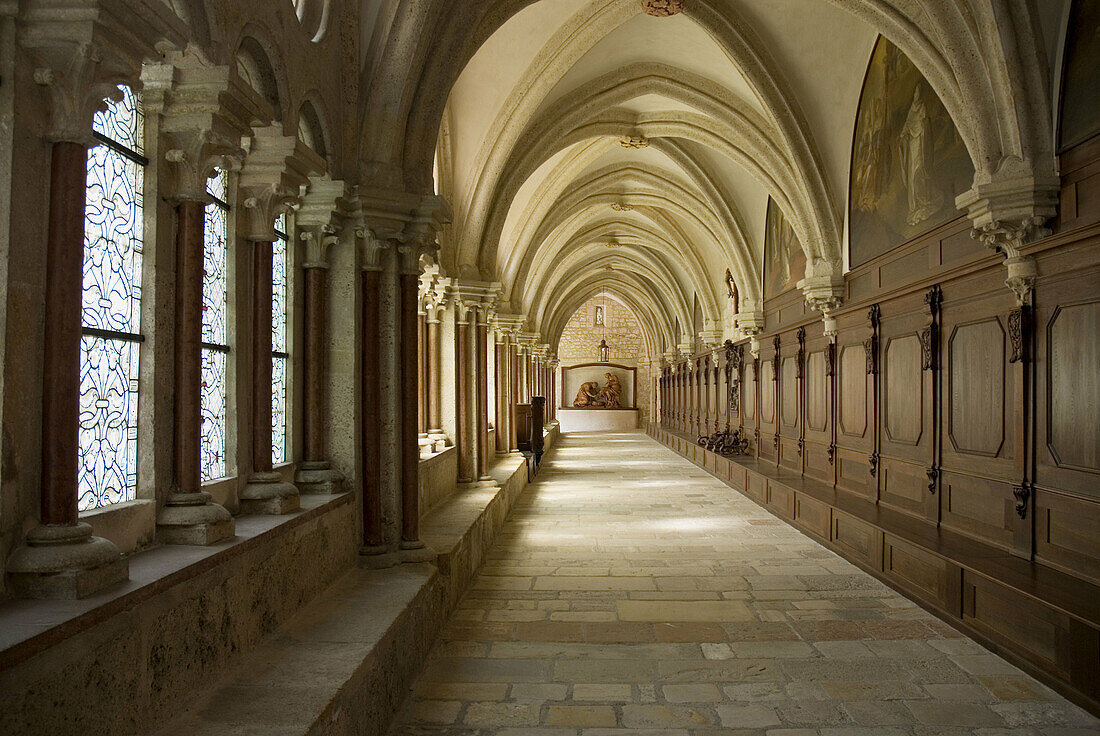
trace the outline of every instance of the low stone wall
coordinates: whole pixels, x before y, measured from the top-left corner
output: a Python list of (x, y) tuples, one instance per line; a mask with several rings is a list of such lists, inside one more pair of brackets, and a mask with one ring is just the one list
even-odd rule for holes
[(457, 482), (458, 472), (458, 449), (452, 446), (419, 462), (419, 507), (423, 516), (448, 498), (454, 491)]
[[(131, 580), (123, 593), (78, 601), (26, 602), (40, 618), (63, 615), (77, 605), (88, 610), (0, 653), (0, 734), (63, 736), (67, 735), (126, 736), (148, 732), (181, 708), (190, 694), (204, 688), (234, 660), (255, 647), (353, 565), (357, 554), (355, 512), (349, 494), (302, 512), (255, 536), (246, 536), (249, 519), (238, 521), (238, 539), (214, 548), (160, 548), (137, 556), (131, 563)], [(181, 556), (193, 563), (165, 575), (168, 557), (177, 565)], [(19, 614), (19, 603), (4, 617), (6, 626)], [(255, 522), (272, 524), (270, 517)]]

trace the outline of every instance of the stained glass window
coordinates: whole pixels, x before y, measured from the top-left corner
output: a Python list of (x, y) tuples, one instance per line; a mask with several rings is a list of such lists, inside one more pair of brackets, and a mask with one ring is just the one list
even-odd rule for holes
[(144, 168), (147, 163), (142, 146), (143, 118), (139, 100), (128, 87), (120, 86), (121, 100), (107, 100), (107, 108), (93, 117), (93, 135), (98, 144), (89, 149), (87, 167), (83, 272), (79, 434), (78, 510), (87, 511), (136, 498), (139, 364), (143, 232), (142, 197)]
[(227, 226), (229, 207), (226, 197), (227, 184), (225, 171), (208, 180), (207, 190), (213, 200), (205, 208), (204, 243), (204, 272), (202, 318), (201, 403), (201, 469), (203, 482), (227, 475), (226, 458), (227, 358), (229, 352), (227, 328), (228, 318), (228, 265)]
[(285, 215), (280, 215), (275, 225), (277, 237), (273, 244), (272, 293), (272, 463), (277, 464), (287, 462), (287, 401), (288, 379), (288, 306), (289, 300), (287, 223)]

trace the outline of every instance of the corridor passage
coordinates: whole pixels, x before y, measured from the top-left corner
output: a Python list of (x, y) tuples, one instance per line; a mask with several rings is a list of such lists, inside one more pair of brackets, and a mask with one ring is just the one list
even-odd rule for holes
[(392, 730), (399, 735), (645, 734), (894, 735), (1071, 736), (1100, 733), (1100, 722), (643, 434), (564, 435), (504, 529), (502, 537), (446, 628)]

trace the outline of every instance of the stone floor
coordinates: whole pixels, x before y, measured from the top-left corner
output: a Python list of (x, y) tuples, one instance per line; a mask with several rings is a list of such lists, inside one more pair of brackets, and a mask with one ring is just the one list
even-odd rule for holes
[(643, 434), (564, 435), (538, 478), (523, 497), (492, 553), (450, 622), (395, 723), (393, 736), (685, 734), (765, 734), (769, 736), (915, 735), (1064, 736), (1100, 733), (1100, 722)]

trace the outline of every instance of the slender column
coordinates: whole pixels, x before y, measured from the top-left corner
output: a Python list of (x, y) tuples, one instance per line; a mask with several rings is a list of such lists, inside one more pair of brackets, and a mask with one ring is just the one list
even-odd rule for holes
[(459, 304), (456, 308), (456, 376), (458, 446), (459, 450), (459, 464), (458, 481), (464, 483), (473, 482), (476, 469), (473, 454), (473, 442), (469, 432), (470, 407), (468, 398), (469, 384), (469, 361), (468, 357), (469, 327), (469, 309)]
[(442, 426), (442, 403), (441, 399), (442, 373), (441, 369), (442, 357), (441, 319), (438, 309), (434, 308), (429, 312), (426, 325), (428, 349), (428, 425), (429, 437), (438, 443), (443, 443), (446, 439)]
[(251, 391), (252, 473), (240, 496), (241, 510), (246, 513), (282, 514), (297, 510), (300, 506), (299, 494), (295, 485), (281, 481), (281, 476), (273, 471), (272, 456), (272, 282), (273, 242), (269, 240), (252, 240), (252, 350)]
[(428, 429), (427, 406), (427, 388), (428, 360), (426, 340), (426, 314), (418, 311), (416, 321), (417, 371), (417, 427), (419, 436), (426, 438)]
[(476, 327), (476, 365), (475, 369), (477, 396), (477, 471), (479, 483), (494, 483), (489, 473), (488, 425), (488, 317), (485, 308), (478, 308)]
[(382, 513), (381, 473), (381, 436), (379, 430), (381, 421), (380, 352), (379, 348), (381, 336), (380, 321), (381, 271), (377, 269), (362, 269), (360, 277), (361, 328), (360, 333), (361, 413), (362, 473), (362, 492), (363, 552), (369, 554), (382, 553), (385, 549)]
[(87, 150), (83, 143), (55, 141), (52, 151), (46, 262), (42, 419), (42, 479), (40, 503), (41, 524), (28, 533), (25, 544), (10, 557), (8, 567), (16, 591), (24, 597), (47, 598), (79, 598), (128, 578), (128, 564), (111, 541), (91, 536), (92, 528), (78, 519), (78, 475), (81, 318), (84, 220)]
[(518, 345), (514, 342), (514, 337), (509, 337), (508, 356), (510, 379), (510, 399), (508, 412), (509, 418), (508, 448), (510, 453), (518, 452), (517, 423), (517, 406), (520, 402), (520, 378)]
[(507, 429), (508, 419), (508, 397), (507, 342), (507, 337), (498, 331), (495, 342), (494, 364), (495, 368), (495, 424), (496, 428), (495, 443), (495, 449), (498, 456), (508, 453)]
[(211, 502), (211, 495), (201, 490), (201, 349), (205, 204), (194, 199), (182, 199), (177, 206), (174, 374), (173, 389), (174, 486), (157, 518), (159, 540), (168, 544), (208, 545), (233, 536), (235, 529), (234, 521), (226, 509)]
[(425, 545), (419, 538), (419, 494), (418, 473), (419, 463), (417, 398), (419, 394), (419, 357), (420, 353), (418, 309), (419, 274), (411, 268), (404, 268), (399, 275), (399, 298), (401, 394), (401, 429), (399, 437), (401, 464), (401, 502), (402, 518), (400, 547), (407, 550), (420, 549)]
[(325, 381), (327, 376), (326, 355), (327, 287), (327, 262), (307, 262), (304, 269), (305, 314), (304, 323), (304, 400), (303, 413), (304, 457), (294, 480), (302, 493), (333, 493), (340, 492), (343, 476), (333, 470), (327, 458), (325, 412), (326, 408)]

